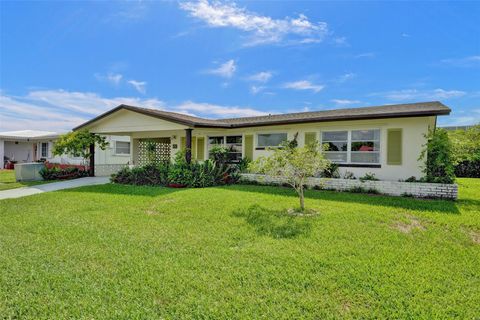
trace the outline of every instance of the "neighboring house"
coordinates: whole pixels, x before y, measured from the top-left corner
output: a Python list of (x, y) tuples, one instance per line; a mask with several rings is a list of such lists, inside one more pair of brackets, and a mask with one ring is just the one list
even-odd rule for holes
[(212, 147), (220, 145), (228, 148), (231, 161), (237, 161), (244, 157), (253, 159), (270, 154), (266, 148), (279, 146), (282, 141), (293, 138), (298, 132), (298, 145), (302, 146), (311, 141), (316, 140), (329, 146), (324, 156), (339, 165), (341, 174), (348, 170), (358, 177), (372, 171), (379, 179), (390, 180), (405, 179), (412, 176), (420, 177), (422, 162), (418, 160), (421, 151), (426, 141), (425, 135), (429, 129), (435, 128), (437, 116), (449, 114), (451, 110), (440, 102), (419, 103), (296, 113), (251, 117), (211, 120), (176, 113), (130, 106), (121, 105), (89, 121), (74, 129), (86, 128), (95, 133), (107, 135), (123, 135), (131, 138), (130, 164), (141, 165), (150, 161), (153, 152), (158, 162), (173, 159), (177, 151), (190, 146), (191, 158), (199, 160), (207, 159)]
[[(12, 161), (18, 163), (41, 161), (47, 161), (52, 163), (80, 165), (84, 163), (84, 159), (80, 157), (74, 157), (65, 155), (59, 156), (54, 156), (52, 151), (55, 142), (61, 134), (53, 132), (30, 130), (21, 130), (23, 131), (0, 132), (0, 157), (3, 161), (0, 164), (0, 168), (4, 168), (4, 164), (8, 161)], [(107, 140), (109, 144), (108, 148), (104, 151), (97, 149), (96, 152), (99, 166), (120, 165), (124, 165), (128, 163), (130, 159), (130, 141), (129, 137), (121, 136), (107, 136)]]

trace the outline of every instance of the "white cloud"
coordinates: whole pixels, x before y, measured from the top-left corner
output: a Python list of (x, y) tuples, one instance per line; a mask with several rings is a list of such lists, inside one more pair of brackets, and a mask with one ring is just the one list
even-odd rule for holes
[(382, 93), (372, 94), (375, 95), (382, 96), (390, 100), (396, 101), (413, 100), (444, 100), (448, 99), (461, 97), (467, 94), (466, 92), (457, 90), (446, 90), (438, 88), (440, 89), (428, 90), (424, 90), (410, 89), (390, 91)]
[(334, 42), (337, 46), (346, 47), (344, 46), (349, 46), (348, 41), (347, 43), (347, 38), (345, 37), (338, 37), (333, 40)]
[(249, 36), (246, 45), (256, 45), (272, 43), (288, 42), (304, 43), (321, 42), (328, 33), (328, 28), (327, 23), (323, 22), (312, 23), (305, 15), (301, 14), (296, 18), (287, 17), (282, 19), (274, 19), (270, 17), (251, 12), (239, 7), (234, 3), (230, 2), (224, 3), (218, 1), (210, 2), (207, 0), (201, 0), (197, 2), (190, 1), (181, 3), (180, 7), (194, 17), (204, 22), (211, 27), (227, 27), (236, 29), (244, 32)]
[(143, 99), (132, 97), (125, 97), (105, 98), (97, 94), (88, 92), (77, 92), (61, 90), (36, 90), (30, 92), (23, 96), (14, 96), (3, 93), (0, 96), (0, 131), (30, 129), (56, 131), (67, 131), (80, 124), (100, 114), (121, 104), (137, 105), (148, 108), (160, 109), (164, 108), (164, 103), (156, 98), (147, 99)]
[(222, 64), (217, 68), (208, 70), (207, 73), (220, 76), (226, 78), (231, 78), (234, 74), (237, 68), (236, 63), (235, 65), (235, 60), (232, 59)]
[(191, 101), (187, 101), (173, 108), (177, 110), (182, 111), (192, 112), (196, 114), (201, 114), (201, 116), (206, 116), (215, 118), (222, 117), (240, 117), (257, 116), (266, 115), (269, 113), (246, 107), (230, 106), (224, 106), (206, 103), (199, 103)]
[(320, 92), (324, 87), (323, 85), (314, 84), (309, 81), (305, 80), (299, 80), (301, 81), (290, 82), (284, 83), (283, 88), (298, 90), (310, 90), (316, 93)]
[(264, 83), (268, 82), (271, 78), (273, 74), (269, 71), (263, 71), (252, 75), (247, 78), (248, 80), (258, 82)]
[(23, 96), (13, 96), (0, 92), (0, 131), (22, 130), (29, 129), (65, 132), (121, 104), (137, 106), (153, 109), (165, 110), (192, 115), (213, 118), (255, 116), (265, 115), (269, 113), (249, 107), (227, 106), (205, 103), (199, 103), (192, 101), (187, 101), (178, 105), (167, 105), (162, 101), (156, 98), (145, 99), (133, 97), (122, 97), (106, 98), (92, 92), (76, 92), (61, 90), (38, 90), (30, 92)]
[(333, 99), (330, 101), (334, 103), (338, 106), (346, 106), (354, 104), (357, 104), (361, 102), (362, 101), (357, 100), (341, 99)]
[(355, 55), (354, 56), (355, 59), (366, 58), (372, 58), (376, 57), (376, 54), (373, 52), (364, 52), (366, 53), (362, 53)]
[(104, 81), (108, 82), (113, 85), (118, 86), (122, 80), (123, 79), (123, 75), (122, 74), (108, 73), (107, 75), (95, 74), (95, 77), (100, 81)]
[(145, 94), (146, 92), (146, 88), (147, 82), (143, 81), (129, 80), (130, 81), (126, 81), (131, 85), (140, 93)]
[(475, 55), (473, 56), (469, 56), (460, 58), (456, 58), (446, 59), (441, 60), (441, 63), (458, 67), (469, 67), (480, 66), (480, 55)]
[(356, 75), (357, 74), (349, 72), (351, 73), (347, 73), (340, 76), (337, 80), (337, 82), (342, 83), (350, 80), (356, 77)]
[(262, 86), (251, 86), (250, 88), (250, 92), (255, 95), (256, 94), (260, 93), (261, 91), (265, 90), (266, 87)]

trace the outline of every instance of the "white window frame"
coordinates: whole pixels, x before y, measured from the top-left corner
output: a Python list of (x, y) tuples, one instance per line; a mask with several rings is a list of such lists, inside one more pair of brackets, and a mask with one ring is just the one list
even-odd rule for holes
[[(49, 143), (47, 142), (41, 142), (40, 145), (40, 158), (46, 158), (44, 159), (48, 158), (49, 152)], [(43, 147), (45, 144), (46, 146), (46, 153), (44, 156), (43, 150), (44, 152)]]
[[(234, 152), (236, 153), (240, 153), (241, 155), (241, 159), (243, 159), (244, 155), (244, 135), (242, 134), (230, 134), (228, 135), (210, 135), (206, 137), (207, 151), (207, 158), (210, 158), (210, 151), (213, 145), (214, 146), (220, 146), (226, 148), (227, 148), (228, 143), (227, 142), (227, 137), (241, 137), (242, 141), (241, 146), (241, 151), (239, 152)], [(223, 137), (223, 143), (221, 144), (210, 144), (209, 141), (210, 138), (216, 138), (218, 137)]]
[[(126, 141), (114, 140), (114, 155), (117, 156), (130, 156), (131, 152), (131, 141)], [(117, 150), (117, 142), (126, 143), (128, 143), (129, 144), (128, 153), (118, 153)]]
[[(380, 128), (355, 128), (353, 129), (341, 129), (321, 130), (320, 135), (321, 145), (323, 145), (323, 132), (332, 132), (347, 131), (347, 162), (336, 162), (332, 161), (332, 162), (343, 165), (380, 165), (382, 162), (382, 132)], [(352, 131), (361, 131), (366, 130), (372, 131), (377, 130), (379, 131), (379, 138), (378, 143), (379, 147), (378, 154), (378, 162), (372, 163), (374, 162), (351, 162), (351, 155)]]
[(259, 135), (270, 135), (281, 134), (285, 134), (286, 136), (286, 140), (283, 141), (288, 141), (288, 132), (282, 131), (278, 131), (276, 132), (257, 132), (255, 135), (255, 147), (258, 151), (258, 149), (262, 150), (268, 148), (279, 148), (280, 146), (281, 145), (273, 146), (259, 146)]
[[(329, 151), (331, 152), (342, 152), (347, 154), (347, 158), (345, 162), (336, 162), (329, 160), (332, 162), (339, 164), (349, 164), (350, 162), (350, 143), (351, 141), (350, 136), (351, 138), (350, 130), (346, 129), (338, 129), (334, 130), (324, 130), (320, 131), (320, 138), (321, 144), (319, 145), (323, 146), (323, 132), (347, 132), (347, 141), (346, 139), (347, 145), (347, 150), (345, 151)], [(344, 142), (342, 141), (327, 141), (330, 142)], [(324, 151), (327, 152), (329, 152), (328, 151)]]

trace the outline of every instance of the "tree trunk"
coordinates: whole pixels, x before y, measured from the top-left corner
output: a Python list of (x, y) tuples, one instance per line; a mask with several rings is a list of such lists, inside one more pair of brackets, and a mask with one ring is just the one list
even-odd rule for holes
[(304, 185), (300, 186), (298, 193), (300, 202), (301, 211), (303, 212), (305, 208), (304, 203), (304, 193), (303, 186)]

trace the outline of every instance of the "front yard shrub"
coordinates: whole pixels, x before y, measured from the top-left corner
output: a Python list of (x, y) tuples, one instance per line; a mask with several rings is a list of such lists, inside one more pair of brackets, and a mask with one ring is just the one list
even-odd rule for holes
[(189, 164), (184, 160), (184, 152), (178, 152), (174, 163), (150, 164), (143, 166), (131, 168), (125, 167), (111, 177), (111, 181), (115, 183), (125, 184), (159, 186), (184, 187), (200, 188), (234, 183), (238, 181), (240, 177), (236, 166), (218, 163), (210, 159), (203, 162), (193, 162)]
[(88, 176), (88, 172), (86, 170), (82, 170), (76, 167), (72, 167), (61, 169), (56, 167), (48, 168), (45, 167), (40, 170), (40, 174), (44, 180), (58, 180), (73, 179)]
[(452, 150), (452, 146), (447, 131), (438, 127), (435, 131), (432, 130), (426, 135), (427, 143), (421, 153), (419, 160), (424, 160), (425, 162), (423, 169), (424, 175), (421, 181), (432, 183), (441, 183), (450, 184), (454, 182), (455, 178), (454, 160)]
[(461, 162), (460, 162), (455, 165), (455, 176), (458, 177), (480, 178), (480, 160), (466, 160)]
[(324, 171), (331, 162), (324, 158), (320, 150), (318, 143), (313, 143), (303, 147), (297, 147), (296, 134), (293, 140), (282, 143), (281, 148), (275, 148), (270, 156), (266, 157), (261, 157), (250, 164), (249, 168), (252, 172), (261, 173), (274, 177), (279, 177), (285, 179), (285, 183), (288, 183), (296, 192), (299, 198), (301, 212), (305, 210), (304, 199), (304, 189), (308, 178), (313, 176), (320, 172)]
[(115, 183), (125, 184), (142, 185), (148, 185), (152, 186), (157, 185), (165, 185), (168, 180), (168, 173), (170, 165), (171, 164), (166, 163), (162, 164), (149, 164), (144, 166), (131, 168), (127, 167), (122, 168), (122, 169), (111, 177), (111, 181)]
[(344, 179), (346, 179), (355, 180), (356, 178), (353, 172), (349, 171), (345, 171), (343, 178)]
[(370, 172), (368, 172), (363, 176), (358, 179), (363, 182), (366, 181), (379, 181), (379, 179), (375, 177), (375, 174)]
[(339, 165), (335, 163), (331, 162), (329, 162), (326, 168), (322, 171), (321, 176), (325, 178), (340, 178), (339, 169)]
[(412, 182), (410, 183), (418, 182), (417, 178), (414, 176), (412, 176), (408, 178), (404, 181), (407, 182)]

